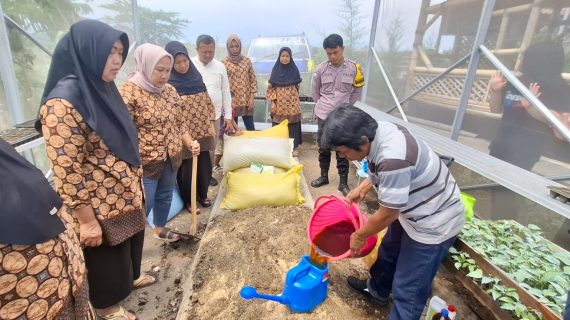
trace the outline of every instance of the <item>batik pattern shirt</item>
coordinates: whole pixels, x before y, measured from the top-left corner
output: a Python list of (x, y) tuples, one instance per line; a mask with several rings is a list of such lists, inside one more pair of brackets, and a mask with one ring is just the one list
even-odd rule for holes
[[(122, 242), (144, 229), (146, 222), (143, 205), (142, 168), (133, 166), (115, 156), (96, 132), (87, 125), (77, 110), (65, 99), (55, 98), (47, 101), (40, 109), (43, 136), (46, 143), (46, 152), (54, 173), (54, 181), (56, 189), (66, 206), (72, 210), (91, 206), (102, 229), (105, 243), (112, 246)], [(79, 234), (78, 220), (74, 219), (75, 230)]]
[(166, 161), (170, 159), (173, 170), (176, 171), (181, 165), (183, 148), (182, 135), (188, 131), (187, 124), (182, 114), (181, 99), (173, 86), (166, 84), (166, 88), (159, 94), (152, 93), (143, 89), (131, 82), (127, 82), (119, 87), (119, 91), (131, 114), (138, 132), (140, 153), (143, 166), (143, 174), (145, 178), (154, 179), (160, 179)]
[(272, 122), (279, 123), (286, 119), (291, 123), (298, 123), (301, 119), (301, 109), (299, 97), (299, 89), (298, 85), (294, 85), (283, 87), (274, 87), (270, 85), (267, 90), (266, 94), (267, 100), (271, 101), (271, 112)]
[(66, 320), (85, 319), (95, 319), (89, 304), (88, 285), (84, 257), (77, 237), (70, 222), (74, 220), (66, 214), (68, 209), (64, 206), (59, 210), (59, 214), (65, 222), (66, 230), (56, 237), (45, 242), (34, 245), (22, 245), (0, 244), (0, 319), (62, 319)]
[(235, 117), (247, 115), (252, 117), (253, 113), (253, 97), (255, 93), (258, 90), (256, 76), (251, 61), (248, 57), (243, 56), (240, 62), (237, 65), (226, 58), (222, 62), (225, 66), (227, 70), (229, 80), (231, 96), (232, 96), (232, 109), (234, 118)]
[[(181, 96), (182, 114), (191, 135), (193, 139), (198, 141), (200, 144), (201, 151), (213, 151), (215, 131), (214, 126), (215, 116), (215, 112), (213, 104), (207, 92), (203, 92), (191, 95), (185, 95)], [(186, 159), (191, 157), (191, 153), (187, 148), (183, 148), (183, 158)]]

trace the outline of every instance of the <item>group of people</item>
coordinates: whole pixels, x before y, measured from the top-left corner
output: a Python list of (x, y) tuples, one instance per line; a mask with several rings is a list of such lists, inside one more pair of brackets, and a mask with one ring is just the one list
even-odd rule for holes
[[(134, 290), (154, 284), (157, 280), (155, 275), (141, 273), (141, 264), (146, 216), (153, 209), (154, 237), (167, 242), (179, 241), (180, 235), (165, 226), (176, 183), (186, 204), (190, 203), (190, 185), (193, 161), (197, 161), (197, 199), (203, 207), (209, 207), (208, 187), (217, 183), (211, 173), (222, 170), (220, 160), (223, 155), (223, 134), (236, 134), (238, 117), (242, 117), (247, 130), (254, 130), (253, 107), (257, 84), (251, 60), (241, 54), (241, 40), (234, 34), (226, 42), (228, 56), (222, 61), (214, 60), (215, 42), (211, 36), (201, 34), (196, 41), (197, 56), (192, 59), (183, 43), (172, 41), (164, 48), (151, 44), (142, 44), (134, 52), (136, 68), (118, 88), (114, 81), (126, 58), (129, 42), (127, 35), (99, 21), (85, 20), (72, 25), (55, 49), (36, 124), (45, 139), (47, 155), (54, 173), (55, 192), (40, 171), (26, 161), (7, 143), (0, 141), (0, 202), (3, 208), (0, 220), (0, 318), (95, 319), (136, 319), (136, 315), (118, 304)], [(331, 34), (322, 43), (329, 59), (318, 65), (313, 78), (312, 91), (318, 123), (320, 177), (310, 183), (314, 188), (328, 184), (331, 151), (335, 151), (340, 182), (338, 188), (350, 202), (360, 202), (373, 187), (377, 188), (380, 207), (350, 239), (351, 250), (357, 256), (367, 237), (387, 228), (378, 257), (367, 280), (348, 276), (348, 285), (377, 305), (384, 306), (392, 295), (393, 308), (388, 319), (418, 319), (431, 292), (431, 284), (439, 266), (465, 222), (464, 208), (460, 200), (458, 186), (448, 169), (426, 143), (415, 137), (405, 128), (389, 122), (379, 122), (353, 105), (360, 97), (364, 83), (359, 64), (345, 58), (342, 36)], [(285, 47), (280, 50), (271, 74), (266, 95), (272, 106), (271, 116), (274, 126), (287, 119), (295, 151), (302, 142), (299, 85), (302, 81), (290, 49)], [(352, 191), (348, 188), (348, 161), (369, 159), (370, 177)], [(505, 85), (500, 78), (495, 78), (494, 91), (504, 90)], [(528, 71), (529, 82), (538, 81)]]
[[(197, 198), (202, 207), (209, 207), (208, 186), (217, 184), (211, 173), (221, 171), (220, 162), (223, 151), (222, 134), (236, 134), (238, 117), (242, 117), (247, 130), (254, 130), (253, 107), (257, 84), (251, 61), (241, 54), (241, 40), (234, 34), (227, 41), (228, 56), (221, 62), (214, 59), (215, 43), (211, 36), (200, 35), (196, 44), (197, 56), (191, 59), (183, 43), (173, 41), (162, 47), (148, 43), (140, 45), (134, 52), (136, 70), (129, 74), (125, 83), (117, 87), (115, 80), (128, 55), (129, 41), (126, 34), (99, 21), (84, 20), (73, 24), (55, 48), (36, 123), (45, 140), (47, 154), (54, 176), (55, 192), (41, 172), (30, 164), (5, 142), (0, 142), (0, 175), (4, 182), (0, 194), (3, 209), (0, 239), (0, 318), (93, 319), (137, 319), (134, 314), (118, 304), (134, 290), (154, 284), (157, 280), (156, 275), (141, 273), (141, 265), (146, 217), (153, 210), (154, 238), (167, 242), (179, 241), (180, 234), (165, 227), (176, 183), (186, 204), (190, 203), (192, 162), (197, 161)], [(268, 98), (271, 102), (273, 125), (287, 120), (296, 149), (301, 142), (299, 87), (301, 79), (290, 49), (286, 47), (281, 49), (269, 80)], [(35, 195), (33, 202), (24, 199), (31, 194)]]

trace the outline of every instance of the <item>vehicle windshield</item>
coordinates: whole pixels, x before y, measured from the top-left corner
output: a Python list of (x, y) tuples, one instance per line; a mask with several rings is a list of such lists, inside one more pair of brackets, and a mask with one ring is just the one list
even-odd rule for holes
[(301, 37), (282, 37), (278, 38), (263, 38), (253, 39), (249, 49), (248, 56), (258, 61), (269, 60), (276, 60), (280, 48), (286, 46), (291, 48), (293, 57), (295, 60), (304, 59), (310, 59), (309, 52), (306, 40)]

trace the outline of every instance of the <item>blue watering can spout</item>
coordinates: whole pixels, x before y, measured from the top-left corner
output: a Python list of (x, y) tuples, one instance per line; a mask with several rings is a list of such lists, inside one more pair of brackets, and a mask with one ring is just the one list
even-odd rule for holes
[(250, 286), (245, 286), (240, 290), (240, 294), (242, 298), (249, 300), (250, 299), (256, 298), (268, 300), (278, 302), (285, 305), (288, 305), (288, 299), (282, 295), (278, 296), (261, 294), (256, 291), (256, 289)]
[(285, 285), (282, 294), (278, 296), (261, 294), (257, 292), (255, 288), (248, 286), (243, 287), (240, 291), (241, 298), (248, 299), (258, 298), (278, 302), (285, 305), (295, 312), (310, 312), (326, 299), (328, 284), (328, 266), (318, 267), (311, 264), (308, 256), (303, 256), (299, 264), (289, 270), (286, 276)]

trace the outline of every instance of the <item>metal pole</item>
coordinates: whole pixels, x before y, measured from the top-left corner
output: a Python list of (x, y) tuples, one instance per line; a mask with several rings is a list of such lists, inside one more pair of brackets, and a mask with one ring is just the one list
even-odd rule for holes
[(382, 75), (390, 92), (392, 96), (392, 97), (396, 103), (401, 115), (403, 120), (408, 123), (408, 120), (401, 105), (390, 81), (380, 60), (374, 48), (371, 48), (373, 54), (380, 69)]
[(24, 122), (25, 118), (23, 113), (23, 109), (17, 84), (18, 83), (13, 65), (13, 62), (10, 43), (9, 44), (8, 32), (1, 5), (0, 2), (0, 72), (8, 107), (13, 125)]
[(52, 52), (51, 52), (32, 36), (14, 21), (8, 16), (6, 14), (2, 14), (5, 20), (5, 22), (9, 23), (11, 26), (17, 29), (27, 38), (43, 51), (51, 57), (52, 56)]
[(482, 10), (477, 32), (474, 42), (470, 60), (462, 92), (454, 119), (450, 139), (457, 141), (458, 139), (464, 116), (466, 111), (471, 90), (476, 76), (476, 72), (479, 64), (480, 58), (479, 46), (484, 43), (491, 20), (496, 0), (486, 0)]
[(526, 86), (522, 84), (514, 74), (505, 66), (499, 60), (490, 50), (481, 44), (480, 49), (481, 53), (493, 64), (514, 87), (527, 99), (528, 99), (532, 106), (538, 110), (545, 118), (566, 140), (570, 142), (570, 130), (563, 125), (536, 96), (531, 93)]
[[(459, 66), (463, 64), (470, 58), (471, 54), (467, 54), (467, 55), (452, 65), (432, 79), (410, 94), (403, 99), (399, 101), (401, 105), (402, 104), (403, 104), (408, 100), (415, 96), (440, 79), (455, 69)], [(398, 105), (397, 104), (392, 107), (385, 112), (390, 114), (393, 110), (397, 109)]]
[[(477, 189), (496, 188), (504, 188), (504, 186), (500, 184), (496, 183), (482, 183), (484, 184), (480, 184), (465, 186), (460, 188), (461, 191), (465, 191)], [(553, 181), (561, 181), (570, 180), (570, 175), (559, 175), (561, 176), (558, 176), (544, 177)]]
[(369, 48), (367, 56), (365, 69), (364, 73), (365, 81), (365, 85), (363, 89), (361, 100), (364, 104), (365, 103), (369, 84), (370, 74), (372, 63), (372, 55), (371, 48), (373, 48), (375, 44), (376, 33), (378, 26), (378, 22), (381, 0), (375, 0), (370, 35), (369, 44)]
[(133, 17), (133, 28), (136, 45), (137, 47), (138, 45), (142, 44), (140, 27), (140, 22), (138, 6), (137, 0), (131, 0), (132, 13)]

